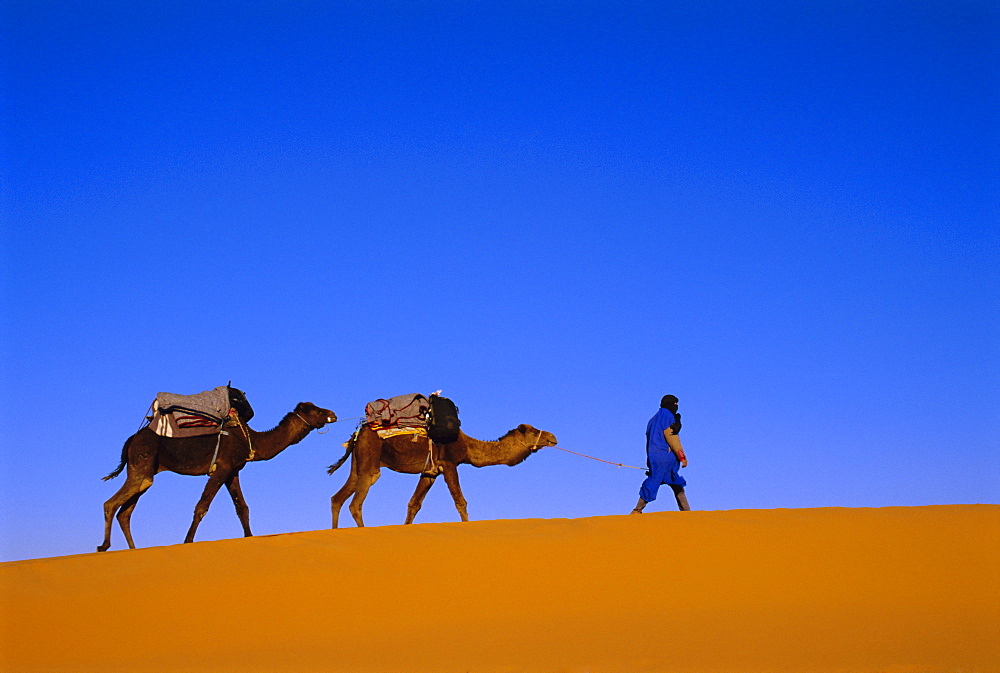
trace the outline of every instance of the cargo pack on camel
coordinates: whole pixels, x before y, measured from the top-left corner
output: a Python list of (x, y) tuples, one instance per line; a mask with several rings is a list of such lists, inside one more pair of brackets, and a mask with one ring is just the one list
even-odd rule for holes
[(408, 394), (385, 399), (377, 399), (368, 403), (365, 408), (365, 423), (383, 438), (400, 434), (413, 434), (426, 436), (427, 419), (430, 408), (428, 398), (421, 394)]
[(166, 437), (189, 437), (220, 433), (227, 420), (247, 422), (253, 417), (253, 410), (242, 391), (227, 385), (193, 395), (180, 395), (162, 392), (158, 393), (151, 406), (152, 415), (148, 417), (150, 428), (158, 435)]
[[(435, 445), (448, 444), (458, 440), (460, 424), (457, 407), (450, 399), (442, 397), (439, 390), (428, 397), (418, 393), (374, 400), (366, 405), (364, 425), (375, 432), (382, 440), (407, 434), (414, 443), (425, 437), (426, 455), (423, 470), (428, 475), (437, 475), (441, 471), (436, 460)], [(356, 440), (361, 429), (361, 426), (344, 446), (348, 447)]]
[(407, 434), (429, 437), (433, 442), (442, 444), (454, 442), (458, 439), (461, 422), (458, 416), (458, 408), (450, 399), (443, 397), (438, 393), (432, 393), (429, 398), (421, 394), (413, 394), (398, 396), (386, 399), (378, 399), (368, 403), (365, 409), (365, 423), (383, 439), (396, 435)]

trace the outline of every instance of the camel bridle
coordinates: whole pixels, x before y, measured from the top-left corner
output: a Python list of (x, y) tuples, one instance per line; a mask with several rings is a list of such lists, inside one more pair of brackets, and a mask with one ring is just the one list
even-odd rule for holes
[(534, 443), (530, 450), (533, 452), (537, 452), (543, 431), (539, 430)]
[(292, 411), (306, 426), (310, 431), (314, 430), (318, 430), (323, 425), (315, 426), (311, 425), (305, 418), (296, 411)]

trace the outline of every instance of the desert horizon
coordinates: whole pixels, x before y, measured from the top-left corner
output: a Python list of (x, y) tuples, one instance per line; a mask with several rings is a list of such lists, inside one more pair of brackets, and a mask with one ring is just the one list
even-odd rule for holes
[(5, 671), (358, 671), (715, 672), (719, 671), (984, 672), (1000, 668), (1000, 505), (943, 505), (916, 507), (787, 509), (667, 512), (568, 519), (518, 519), (323, 530), (0, 563), (4, 624), (2, 664)]

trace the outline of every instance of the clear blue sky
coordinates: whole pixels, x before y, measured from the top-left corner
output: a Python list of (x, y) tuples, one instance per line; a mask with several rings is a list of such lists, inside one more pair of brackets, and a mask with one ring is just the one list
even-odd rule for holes
[[(263, 431), (304, 399), (356, 418), (370, 399), (440, 389), (457, 402), (468, 434), (492, 440), (523, 421), (554, 432), (566, 448), (618, 462), (642, 465), (645, 424), (665, 392), (681, 398), (690, 500), (699, 509), (1000, 503), (998, 260), (1000, 10), (994, 2), (925, 2), (34, 2), (12, 0), (2, 12), (2, 387), (0, 393), (0, 560), (92, 552), (102, 537), (102, 505), (122, 481), (103, 482), (156, 392), (193, 393), (231, 381), (247, 391)], [(472, 518), (575, 517), (628, 512), (643, 474), (546, 449), (516, 468), (459, 469)], [(257, 535), (328, 527), (330, 498), (347, 474), (325, 475), (356, 423), (347, 420), (241, 475)], [(179, 543), (205, 480), (164, 473), (139, 503), (132, 525), (138, 546)], [(386, 471), (365, 504), (368, 525), (401, 524), (416, 479)], [(237, 537), (241, 528), (224, 492), (198, 531), (200, 540)], [(417, 522), (458, 520), (446, 488), (437, 484)], [(670, 509), (669, 496), (648, 509)]]

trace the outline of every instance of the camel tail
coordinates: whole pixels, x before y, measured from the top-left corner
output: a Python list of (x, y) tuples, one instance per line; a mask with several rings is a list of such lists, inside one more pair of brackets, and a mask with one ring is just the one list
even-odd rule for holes
[(328, 474), (331, 475), (344, 464), (353, 451), (355, 445), (356, 439), (353, 435), (350, 440), (346, 444), (346, 453), (336, 462), (328, 467)]
[(122, 449), (121, 460), (117, 468), (106, 476), (102, 478), (103, 481), (107, 481), (116, 477), (123, 471), (127, 463), (127, 453), (129, 444), (134, 436), (127, 439)]

